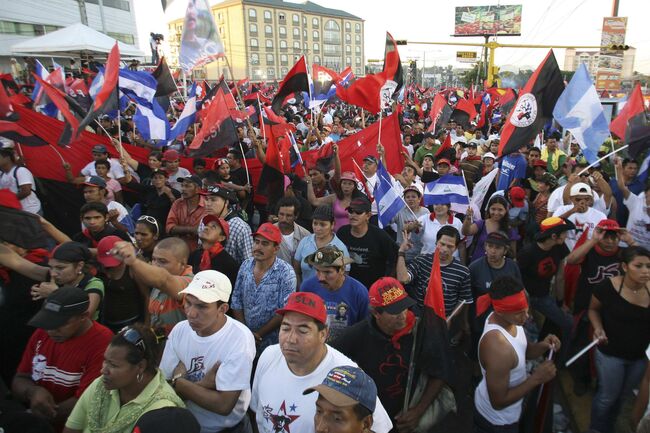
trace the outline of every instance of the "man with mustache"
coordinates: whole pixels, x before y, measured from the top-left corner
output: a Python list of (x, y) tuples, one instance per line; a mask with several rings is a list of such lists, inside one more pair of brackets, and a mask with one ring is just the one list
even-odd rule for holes
[(242, 263), (233, 290), (231, 302), (234, 317), (241, 322), (246, 324), (253, 333), (260, 354), (265, 347), (278, 342), (278, 330), (282, 318), (274, 313), (285, 304), (289, 296), (296, 288), (296, 277), (292, 266), (277, 257), (282, 239), (282, 235), (279, 228), (270, 223), (263, 223), (253, 235), (253, 256)]
[(288, 263), (291, 264), (298, 245), (303, 238), (309, 236), (309, 231), (295, 222), (300, 215), (301, 207), (299, 201), (294, 197), (284, 197), (278, 201), (277, 208), (277, 214), (278, 220), (275, 224), (280, 230), (282, 234), (282, 240), (278, 254), (278, 257)]

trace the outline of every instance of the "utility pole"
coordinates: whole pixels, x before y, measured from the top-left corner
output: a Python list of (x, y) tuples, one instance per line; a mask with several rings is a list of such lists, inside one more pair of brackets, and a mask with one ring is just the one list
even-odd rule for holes
[(87, 26), (88, 24), (87, 13), (86, 11), (85, 0), (77, 0), (79, 8), (81, 23)]

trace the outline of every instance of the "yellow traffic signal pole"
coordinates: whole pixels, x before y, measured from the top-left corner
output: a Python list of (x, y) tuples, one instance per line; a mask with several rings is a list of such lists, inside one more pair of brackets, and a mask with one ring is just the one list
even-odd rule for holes
[(485, 43), (472, 43), (450, 42), (426, 42), (418, 41), (396, 40), (397, 45), (417, 44), (434, 45), (463, 46), (467, 46), (487, 48), (489, 52), (488, 61), (487, 81), (491, 84), (493, 83), (496, 70), (494, 65), (495, 59), (495, 52), (497, 48), (507, 47), (510, 48), (544, 48), (549, 49), (553, 48), (574, 49), (576, 48), (587, 49), (624, 50), (630, 47), (627, 46), (619, 45), (607, 46), (589, 46), (567, 45), (547, 45), (525, 44), (505, 44), (494, 41), (489, 41)]

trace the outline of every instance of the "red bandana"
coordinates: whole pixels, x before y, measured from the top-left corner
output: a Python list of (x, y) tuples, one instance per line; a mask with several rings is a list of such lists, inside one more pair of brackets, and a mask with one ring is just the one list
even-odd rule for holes
[(391, 338), (391, 342), (395, 349), (399, 350), (401, 346), (398, 340), (402, 337), (410, 333), (415, 323), (415, 315), (410, 309), (407, 313), (406, 322), (406, 326), (400, 330), (395, 333)]
[(496, 313), (513, 313), (528, 309), (528, 302), (524, 291), (523, 290), (519, 292), (501, 299), (492, 299), (489, 294), (482, 295), (477, 299), (476, 316), (480, 316), (492, 305)]
[(223, 245), (217, 241), (212, 247), (208, 249), (203, 251), (199, 267), (201, 271), (207, 270), (211, 269), (211, 259), (217, 255), (223, 250)]

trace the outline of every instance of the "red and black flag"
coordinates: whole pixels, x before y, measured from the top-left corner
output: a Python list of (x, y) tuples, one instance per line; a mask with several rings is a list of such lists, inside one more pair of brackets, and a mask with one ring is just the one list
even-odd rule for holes
[(102, 114), (106, 114), (118, 108), (118, 96), (117, 87), (119, 76), (119, 69), (120, 55), (117, 41), (109, 54), (104, 72), (104, 81), (101, 88), (95, 97), (95, 99), (88, 113), (79, 125), (75, 135), (77, 135)]
[(211, 154), (217, 150), (231, 145), (238, 142), (238, 138), (235, 124), (231, 116), (231, 108), (234, 102), (229, 102), (232, 98), (225, 82), (221, 81), (216, 87), (215, 94), (209, 106), (203, 110), (205, 111), (202, 121), (202, 126), (189, 146), (192, 156), (205, 156)]
[(645, 108), (643, 96), (640, 85), (638, 83), (630, 95), (628, 100), (624, 107), (610, 125), (610, 131), (623, 139), (628, 146), (628, 153), (632, 158), (636, 158), (643, 150), (648, 148), (650, 144), (650, 125)]
[(152, 72), (152, 76), (156, 79), (157, 83), (155, 97), (163, 96), (167, 96), (177, 91), (176, 83), (173, 78), (170, 70), (166, 62), (165, 57), (162, 57), (159, 63), (154, 71)]
[(59, 111), (66, 121), (66, 127), (63, 133), (59, 139), (59, 144), (65, 146), (71, 142), (72, 137), (76, 136), (80, 126), (78, 118), (71, 112), (70, 102), (71, 98), (61, 91), (46, 81), (42, 79), (34, 73), (33, 76), (40, 84), (43, 90), (51, 102), (55, 104)]
[(264, 162), (258, 185), (258, 191), (267, 197), (269, 204), (274, 204), (284, 195), (284, 174), (291, 171), (290, 154), (291, 143), (285, 136), (278, 140), (269, 140), (264, 158)]
[(0, 120), (0, 136), (4, 137), (26, 146), (43, 146), (48, 144), (44, 140), (28, 131), (15, 121), (5, 120)]
[(501, 140), (498, 153), (499, 157), (518, 151), (520, 147), (532, 141), (542, 128), (547, 119), (552, 118), (555, 105), (565, 86), (563, 78), (552, 50), (550, 50), (546, 57), (530, 78), (521, 92), (513, 109), (507, 116), (505, 124), (501, 131)]
[(280, 84), (279, 88), (271, 104), (272, 108), (275, 113), (279, 113), (283, 105), (286, 98), (297, 92), (310, 92), (309, 79), (309, 75), (304, 55), (298, 61), (291, 69)]
[(468, 100), (469, 99), (460, 98), (457, 103), (452, 112), (451, 117), (457, 124), (462, 125), (465, 130), (469, 129), (471, 123), (476, 121), (476, 118), (478, 114), (474, 105), (472, 101)]

